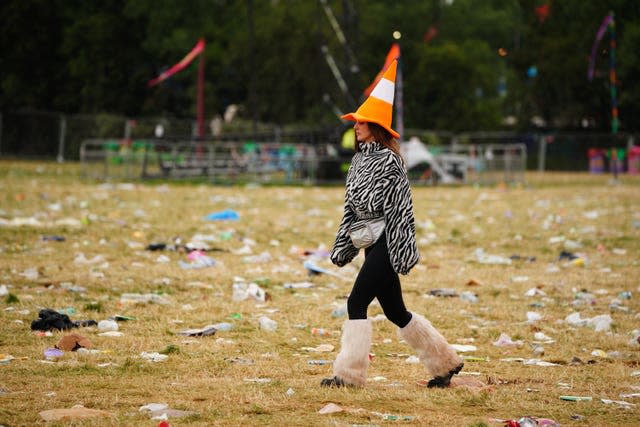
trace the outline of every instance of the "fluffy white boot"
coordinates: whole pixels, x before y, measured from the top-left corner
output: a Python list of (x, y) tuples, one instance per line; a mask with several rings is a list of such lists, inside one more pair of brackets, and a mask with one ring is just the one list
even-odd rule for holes
[(369, 319), (346, 320), (343, 326), (341, 341), (341, 348), (333, 365), (333, 372), (335, 377), (346, 385), (365, 386), (367, 375), (367, 369), (369, 365), (369, 354), (372, 338), (372, 325)]
[(434, 383), (434, 386), (448, 386), (451, 376), (458, 373), (462, 367), (463, 361), (461, 357), (456, 353), (455, 349), (448, 344), (446, 340), (432, 325), (429, 321), (420, 315), (412, 313), (412, 320), (404, 327), (398, 329), (399, 335), (411, 346), (416, 350), (421, 361), (424, 365), (427, 371), (436, 379), (443, 379), (445, 384)]

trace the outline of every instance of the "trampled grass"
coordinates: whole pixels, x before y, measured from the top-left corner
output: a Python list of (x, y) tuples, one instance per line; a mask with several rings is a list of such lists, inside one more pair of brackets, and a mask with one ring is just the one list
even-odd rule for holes
[[(0, 166), (0, 282), (8, 293), (0, 298), (0, 354), (0, 424), (11, 426), (46, 425), (39, 412), (81, 405), (109, 413), (92, 419), (49, 422), (54, 425), (159, 425), (139, 407), (157, 402), (191, 414), (168, 418), (171, 425), (211, 426), (504, 425), (496, 420), (528, 416), (553, 419), (564, 426), (628, 426), (640, 423), (640, 345), (631, 343), (640, 327), (640, 198), (640, 180), (626, 177), (612, 184), (609, 176), (544, 174), (528, 176), (528, 184), (516, 187), (413, 187), (421, 262), (409, 275), (401, 278), (407, 308), (426, 316), (454, 344), (475, 346), (476, 350), (460, 353), (468, 359), (460, 380), (480, 382), (437, 391), (417, 386), (415, 381), (429, 377), (421, 365), (406, 362), (413, 352), (398, 336), (375, 303), (368, 314), (376, 318), (368, 385), (363, 389), (323, 389), (318, 383), (331, 372), (330, 364), (339, 350), (340, 328), (346, 317), (332, 317), (333, 310), (344, 304), (362, 257), (343, 269), (334, 268), (322, 254), (331, 246), (342, 211), (343, 187), (224, 187), (201, 184), (96, 183), (79, 178), (77, 165), (2, 162)], [(29, 328), (42, 308), (68, 311), (72, 320), (104, 320), (119, 314), (136, 319), (118, 322), (120, 337), (101, 336), (97, 327), (82, 327), (42, 336)], [(193, 242), (198, 237), (207, 243), (214, 267), (185, 269), (179, 264), (191, 262), (184, 251), (147, 251), (150, 243)], [(71, 332), (90, 339), (95, 353), (67, 352), (55, 362), (46, 360), (43, 353)], [(257, 283), (269, 296), (265, 301), (233, 300), (233, 283)], [(570, 324), (565, 318), (576, 311), (584, 319), (608, 315), (613, 319), (608, 331)], [(232, 330), (218, 330), (213, 336), (185, 337), (176, 332), (222, 322), (231, 323)], [(478, 302), (430, 295), (436, 288), (475, 293)], [(238, 221), (205, 221), (204, 216), (230, 208), (241, 215)], [(332, 273), (310, 276), (303, 264), (311, 252), (322, 255), (313, 262)], [(126, 293), (162, 295), (165, 304), (122, 300)], [(511, 259), (511, 265), (477, 262), (478, 247), (486, 254)], [(493, 346), (503, 333), (523, 342), (518, 346)], [(273, 333), (259, 328), (259, 318), (266, 315), (278, 323)], [(168, 360), (153, 363), (140, 356), (144, 352), (165, 352)], [(331, 402), (344, 410), (327, 416), (317, 412)], [(566, 401), (559, 396), (591, 397), (590, 401)], [(579, 260), (559, 259), (563, 250), (577, 256)], [(318, 352), (322, 343), (335, 346), (331, 352)], [(312, 335), (311, 328), (324, 328), (328, 335)], [(528, 322), (527, 312), (542, 318)], [(538, 367), (536, 360), (556, 364)]]

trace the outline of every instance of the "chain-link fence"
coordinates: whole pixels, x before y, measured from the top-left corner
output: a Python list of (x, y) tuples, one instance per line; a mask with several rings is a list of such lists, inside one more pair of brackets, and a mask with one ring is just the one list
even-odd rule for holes
[(168, 136), (177, 136), (192, 135), (195, 124), (193, 120), (176, 118), (139, 118), (135, 119), (113, 114), (78, 115), (67, 115), (49, 112), (1, 112), (0, 117), (0, 155), (27, 158), (57, 159), (58, 161), (71, 160), (78, 160), (82, 141), (93, 138), (117, 138), (121, 139), (142, 138), (152, 138), (161, 130), (162, 134)]

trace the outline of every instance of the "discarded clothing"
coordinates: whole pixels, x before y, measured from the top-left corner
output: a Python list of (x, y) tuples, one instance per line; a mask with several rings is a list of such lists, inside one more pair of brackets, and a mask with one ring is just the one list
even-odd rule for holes
[(94, 320), (71, 321), (68, 315), (60, 313), (51, 309), (42, 309), (39, 313), (39, 318), (31, 322), (31, 330), (51, 331), (49, 330), (64, 330), (84, 326), (94, 326), (98, 323)]

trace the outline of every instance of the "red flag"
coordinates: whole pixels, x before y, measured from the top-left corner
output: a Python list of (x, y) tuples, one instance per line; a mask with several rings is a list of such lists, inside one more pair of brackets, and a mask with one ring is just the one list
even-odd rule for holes
[(153, 86), (163, 81), (171, 76), (187, 67), (197, 56), (202, 53), (205, 47), (205, 43), (204, 39), (199, 39), (199, 40), (192, 50), (179, 62), (173, 66), (169, 69), (163, 72), (158, 76), (147, 83), (149, 87)]
[(423, 36), (423, 40), (426, 44), (427, 43), (437, 36), (439, 32), (438, 28), (434, 25), (430, 25), (428, 29)]
[(383, 67), (377, 75), (373, 82), (365, 89), (363, 93), (365, 97), (368, 97), (382, 77), (384, 73), (392, 62), (400, 57), (400, 47), (398, 43), (393, 43), (388, 53)]
[(540, 22), (544, 22), (548, 17), (549, 15), (550, 7), (548, 3), (546, 3), (535, 8), (535, 12)]

